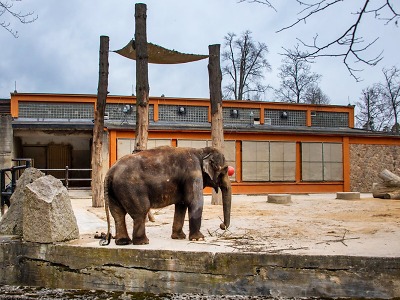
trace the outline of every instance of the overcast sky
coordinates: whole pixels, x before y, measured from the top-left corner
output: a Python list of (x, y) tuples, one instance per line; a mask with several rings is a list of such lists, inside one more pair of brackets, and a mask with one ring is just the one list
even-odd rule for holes
[[(122, 0), (70, 0), (66, 1), (48, 0), (24, 0), (13, 4), (16, 11), (33, 11), (39, 17), (33, 24), (21, 25), (14, 19), (9, 20), (13, 29), (18, 31), (19, 38), (15, 38), (5, 30), (0, 28), (0, 98), (9, 98), (16, 85), (17, 92), (27, 93), (74, 93), (97, 94), (100, 35), (110, 36), (110, 50), (121, 49), (134, 35), (134, 1)], [(278, 88), (280, 83), (277, 76), (282, 58), (283, 48), (292, 48), (297, 44), (296, 36), (310, 43), (316, 32), (322, 40), (337, 38), (355, 17), (350, 13), (355, 11), (365, 0), (353, 0), (347, 1), (331, 11), (327, 11), (289, 30), (279, 33), (275, 31), (294, 22), (301, 8), (293, 0), (273, 1), (277, 11), (260, 4), (239, 3), (235, 0), (150, 0), (142, 2), (147, 4), (147, 37), (150, 42), (185, 53), (208, 54), (208, 44), (223, 44), (223, 38), (229, 32), (240, 33), (250, 29), (254, 40), (265, 43), (269, 49), (267, 58), (273, 69), (265, 74), (264, 83)], [(371, 17), (362, 21), (361, 30), (366, 41), (370, 42), (379, 37), (378, 41), (370, 50), (369, 57), (377, 56), (383, 49), (383, 59), (376, 67), (358, 66), (365, 70), (357, 74), (364, 80), (358, 83), (352, 78), (340, 58), (320, 58), (312, 66), (312, 71), (322, 75), (320, 86), (331, 100), (331, 104), (344, 105), (353, 104), (359, 99), (362, 89), (374, 83), (383, 81), (382, 68), (400, 67), (400, 29), (393, 24), (387, 25)], [(187, 64), (173, 65), (149, 65), (150, 96), (160, 96), (200, 98), (209, 97), (207, 60)], [(131, 95), (135, 82), (135, 62), (110, 51), (109, 93), (113, 95)], [(265, 95), (265, 101), (275, 101), (272, 92)]]

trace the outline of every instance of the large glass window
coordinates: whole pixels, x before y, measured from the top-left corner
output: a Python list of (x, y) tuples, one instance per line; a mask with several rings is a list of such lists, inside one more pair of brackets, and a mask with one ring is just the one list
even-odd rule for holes
[[(224, 141), (224, 147), (223, 151), (225, 158), (227, 164), (235, 168), (236, 170), (236, 152), (235, 141)], [(212, 145), (212, 141), (208, 140), (178, 140), (177, 142), (177, 146), (180, 147), (189, 147), (196, 148), (211, 147)], [(236, 172), (234, 175), (229, 178), (233, 181), (236, 177)]]
[(302, 181), (342, 181), (343, 177), (342, 144), (338, 143), (302, 143)]
[[(118, 159), (125, 155), (130, 154), (131, 154), (134, 149), (135, 141), (135, 139), (122, 138), (118, 138), (117, 141), (117, 159)], [(171, 144), (171, 140), (169, 139), (149, 139), (147, 143), (147, 149), (151, 149), (160, 146), (170, 146)]]
[(292, 142), (280, 142), (258, 141), (243, 141), (242, 146), (242, 175), (243, 181), (295, 181), (296, 153), (296, 144)]

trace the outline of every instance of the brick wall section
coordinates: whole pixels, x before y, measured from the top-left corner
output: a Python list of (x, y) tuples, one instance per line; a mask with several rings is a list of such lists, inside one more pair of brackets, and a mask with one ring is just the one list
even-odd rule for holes
[(351, 191), (366, 192), (372, 192), (372, 184), (375, 182), (380, 182), (378, 175), (383, 169), (387, 169), (395, 174), (400, 176), (400, 147), (393, 145), (376, 145), (350, 144), (350, 160), (351, 164), (350, 169), (350, 179)]

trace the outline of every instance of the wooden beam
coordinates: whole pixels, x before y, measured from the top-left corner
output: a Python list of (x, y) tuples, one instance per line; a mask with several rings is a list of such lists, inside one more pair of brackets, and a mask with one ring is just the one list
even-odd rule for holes
[(147, 8), (146, 4), (138, 3), (135, 6), (135, 41), (137, 57), (136, 62), (136, 122), (135, 151), (139, 151), (147, 149), (148, 132), (149, 124), (149, 92), (148, 69), (148, 61), (147, 38), (146, 22), (147, 16), (146, 12)]
[(109, 50), (109, 36), (101, 36), (100, 39), (99, 68), (99, 77), (97, 99), (94, 120), (92, 153), (91, 168), (92, 166), (92, 180), (91, 184), (92, 194), (92, 207), (100, 207), (104, 206), (104, 188), (103, 151), (104, 121), (104, 116), (108, 91), (108, 84), (109, 64), (108, 60)]
[[(211, 130), (212, 146), (222, 151), (223, 151), (223, 144), (224, 140), (223, 125), (222, 102), (222, 89), (221, 91), (222, 74), (220, 66), (220, 44), (214, 45), (209, 45), (209, 62), (208, 66), (209, 78), (210, 100), (211, 108)], [(217, 195), (213, 189), (212, 201), (211, 203), (215, 205), (222, 205), (222, 194), (220, 191)]]

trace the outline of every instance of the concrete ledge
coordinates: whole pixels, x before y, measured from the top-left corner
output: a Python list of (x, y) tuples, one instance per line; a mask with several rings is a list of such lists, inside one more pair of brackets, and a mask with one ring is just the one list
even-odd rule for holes
[(291, 199), (291, 195), (289, 194), (270, 194), (269, 193), (267, 202), (270, 203), (281, 204), (285, 204), (292, 203)]
[(360, 198), (360, 192), (337, 192), (336, 195), (336, 199), (349, 200), (359, 200)]
[(0, 275), (0, 284), (39, 286), (50, 288), (110, 290), (158, 293), (203, 293), (207, 290), (210, 295), (237, 295), (256, 296), (254, 295), (289, 297), (320, 297), (337, 298), (341, 297), (386, 299), (400, 296), (400, 257), (364, 257), (323, 255), (301, 255), (254, 253), (221, 253), (157, 250), (142, 250), (119, 247), (86, 247), (63, 244), (41, 244), (12, 241), (0, 243)]

